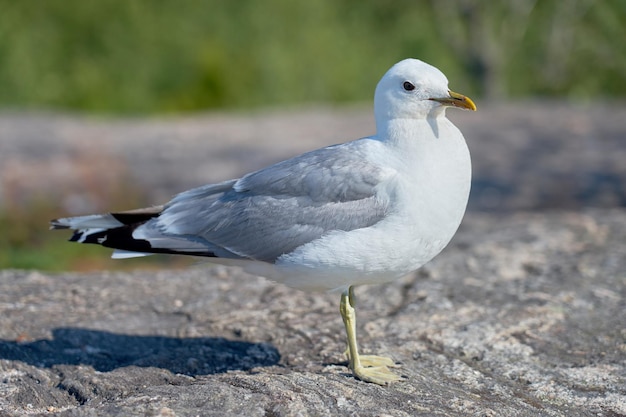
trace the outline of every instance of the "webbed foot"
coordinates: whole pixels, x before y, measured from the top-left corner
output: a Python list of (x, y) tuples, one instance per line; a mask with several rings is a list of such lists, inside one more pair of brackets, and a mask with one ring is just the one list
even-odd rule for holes
[(402, 380), (400, 376), (394, 373), (385, 365), (375, 366), (369, 367), (361, 366), (357, 366), (352, 370), (355, 377), (363, 381), (373, 383), (384, 386), (396, 381)]

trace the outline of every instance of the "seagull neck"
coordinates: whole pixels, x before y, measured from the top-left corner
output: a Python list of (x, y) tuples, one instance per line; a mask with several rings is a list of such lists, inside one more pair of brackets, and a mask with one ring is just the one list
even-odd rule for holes
[(439, 137), (439, 129), (441, 121), (446, 119), (441, 117), (429, 117), (421, 119), (407, 118), (398, 118), (382, 121), (377, 121), (377, 136), (388, 142), (402, 146), (408, 141), (412, 143), (415, 141), (412, 132), (418, 131), (423, 132), (432, 132), (434, 138)]

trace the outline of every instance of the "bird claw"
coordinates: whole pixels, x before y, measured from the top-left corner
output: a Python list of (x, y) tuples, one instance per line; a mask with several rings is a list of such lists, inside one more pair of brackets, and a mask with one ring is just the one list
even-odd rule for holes
[(360, 366), (353, 369), (353, 375), (357, 378), (365, 382), (373, 383), (384, 386), (394, 382), (400, 381), (402, 378), (389, 370), (388, 367), (383, 365), (384, 366), (378, 366), (368, 367)]
[(392, 359), (387, 357), (374, 355), (358, 355), (362, 366), (366, 368), (373, 367), (383, 367), (396, 368), (400, 368), (400, 365), (396, 364)]

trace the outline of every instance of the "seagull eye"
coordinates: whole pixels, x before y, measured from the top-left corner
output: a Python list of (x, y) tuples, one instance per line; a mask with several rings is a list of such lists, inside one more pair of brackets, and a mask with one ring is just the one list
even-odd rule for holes
[(410, 82), (406, 81), (403, 83), (403, 87), (405, 91), (411, 91), (415, 89), (415, 85), (414, 85)]

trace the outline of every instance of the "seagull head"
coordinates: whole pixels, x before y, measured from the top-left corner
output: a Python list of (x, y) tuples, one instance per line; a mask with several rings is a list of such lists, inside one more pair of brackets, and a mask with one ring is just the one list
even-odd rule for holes
[(455, 107), (475, 111), (476, 107), (472, 100), (465, 96), (449, 90), (447, 77), (438, 69), (422, 61), (415, 59), (406, 59), (399, 62), (389, 69), (377, 85), (374, 102), (377, 124), (381, 122), (387, 122), (394, 119), (423, 119), (444, 115), (446, 107)]

